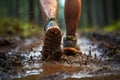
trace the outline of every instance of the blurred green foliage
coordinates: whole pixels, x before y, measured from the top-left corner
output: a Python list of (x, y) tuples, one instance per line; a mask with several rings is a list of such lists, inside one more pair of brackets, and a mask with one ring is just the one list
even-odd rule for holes
[(114, 23), (113, 24), (104, 26), (105, 27), (92, 26), (81, 26), (78, 28), (78, 32), (84, 32), (82, 31), (87, 32), (95, 31), (100, 32), (114, 32), (119, 31), (120, 33), (120, 21), (118, 21)]
[(104, 31), (112, 32), (113, 31), (120, 31), (120, 21), (117, 22), (111, 25), (109, 25), (105, 27), (104, 26)]
[[(25, 37), (38, 36), (42, 36), (43, 34), (43, 27), (39, 26), (38, 24), (26, 22), (19, 21), (18, 19), (14, 18), (1, 18), (0, 21), (0, 36), (18, 36)], [(91, 26), (87, 27), (89, 26), (83, 27), (82, 26), (78, 28), (78, 32), (85, 31), (85, 32), (94, 31), (99, 31), (99, 32), (103, 31), (107, 32), (120, 31), (120, 21), (119, 21), (115, 23), (114, 24), (103, 27), (102, 28), (93, 26), (89, 27)]]
[(4, 35), (11, 36), (19, 36), (26, 37), (30, 37), (34, 35), (42, 35), (43, 31), (42, 27), (37, 27), (40, 25), (36, 24), (27, 22), (28, 23), (17, 20), (19, 19), (11, 18), (2, 18), (4, 19), (0, 19), (0, 35), (3, 36), (1, 35), (6, 36)]

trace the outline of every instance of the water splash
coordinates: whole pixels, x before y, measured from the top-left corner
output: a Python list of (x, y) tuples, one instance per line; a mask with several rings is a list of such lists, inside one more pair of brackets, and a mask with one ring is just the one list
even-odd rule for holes
[(97, 48), (97, 44), (95, 44), (91, 41), (85, 37), (80, 37), (78, 40), (78, 44), (80, 48), (83, 53), (89, 55), (90, 51), (91, 53), (91, 55), (94, 59), (94, 57), (96, 53), (97, 57), (100, 57), (101, 54), (103, 54), (99, 52)]

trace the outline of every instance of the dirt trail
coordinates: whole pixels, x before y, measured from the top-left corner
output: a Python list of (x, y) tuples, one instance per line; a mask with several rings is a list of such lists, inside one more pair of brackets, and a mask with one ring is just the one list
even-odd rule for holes
[[(58, 62), (45, 62), (41, 60), (42, 55), (41, 54), (42, 39), (41, 41), (40, 38), (36, 38), (36, 37), (28, 39), (16, 37), (14, 38), (4, 38), (0, 37), (0, 80), (60, 80), (64, 79), (69, 80), (79, 80), (80, 78), (83, 80), (87, 80), (91, 79), (96, 80), (100, 79), (101, 80), (111, 79), (114, 80), (118, 80), (120, 75), (120, 37), (117, 32), (116, 34), (111, 33), (107, 34), (109, 33), (103, 35), (95, 32), (95, 33), (85, 33), (81, 33), (79, 36), (78, 44), (79, 44), (81, 49), (83, 53), (82, 55), (70, 56), (69, 57), (64, 55), (62, 57), (60, 61)], [(86, 78), (89, 77), (91, 78)]]

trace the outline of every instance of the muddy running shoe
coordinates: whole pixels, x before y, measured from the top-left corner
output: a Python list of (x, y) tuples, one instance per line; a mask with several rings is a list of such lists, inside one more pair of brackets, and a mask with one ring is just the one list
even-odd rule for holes
[(48, 21), (44, 27), (45, 33), (43, 44), (42, 50), (43, 48), (42, 53), (42, 59), (45, 61), (52, 61), (50, 60), (54, 61), (52, 60), (56, 61), (60, 60), (60, 59), (62, 55), (61, 42), (61, 38), (62, 36), (61, 31), (57, 24), (55, 20), (52, 19)]
[(71, 55), (82, 54), (82, 52), (80, 50), (79, 46), (77, 44), (77, 37), (75, 36), (68, 36), (64, 37), (63, 43), (65, 44), (63, 44), (64, 50), (64, 54), (68, 56)]

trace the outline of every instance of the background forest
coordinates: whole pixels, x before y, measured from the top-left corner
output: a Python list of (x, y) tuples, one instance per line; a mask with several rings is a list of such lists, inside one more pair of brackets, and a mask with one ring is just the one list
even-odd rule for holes
[[(32, 34), (36, 34), (36, 30), (40, 30), (43, 31), (41, 29), (44, 23), (43, 22), (41, 12), (39, 9), (38, 0), (1, 0), (0, 5), (0, 35), (7, 34), (11, 35), (15, 35), (17, 33), (18, 35), (29, 36), (30, 36), (32, 32)], [(101, 29), (107, 31), (111, 31), (120, 29), (120, 0), (82, 0), (82, 9), (81, 18), (79, 24), (79, 29), (81, 30), (86, 29), (84, 30), (95, 29)], [(59, 6), (58, 12), (57, 14), (57, 18), (60, 26), (63, 31), (65, 29), (64, 14), (64, 0), (58, 0)], [(36, 29), (33, 29), (34, 28)], [(37, 29), (38, 28), (40, 29)]]

